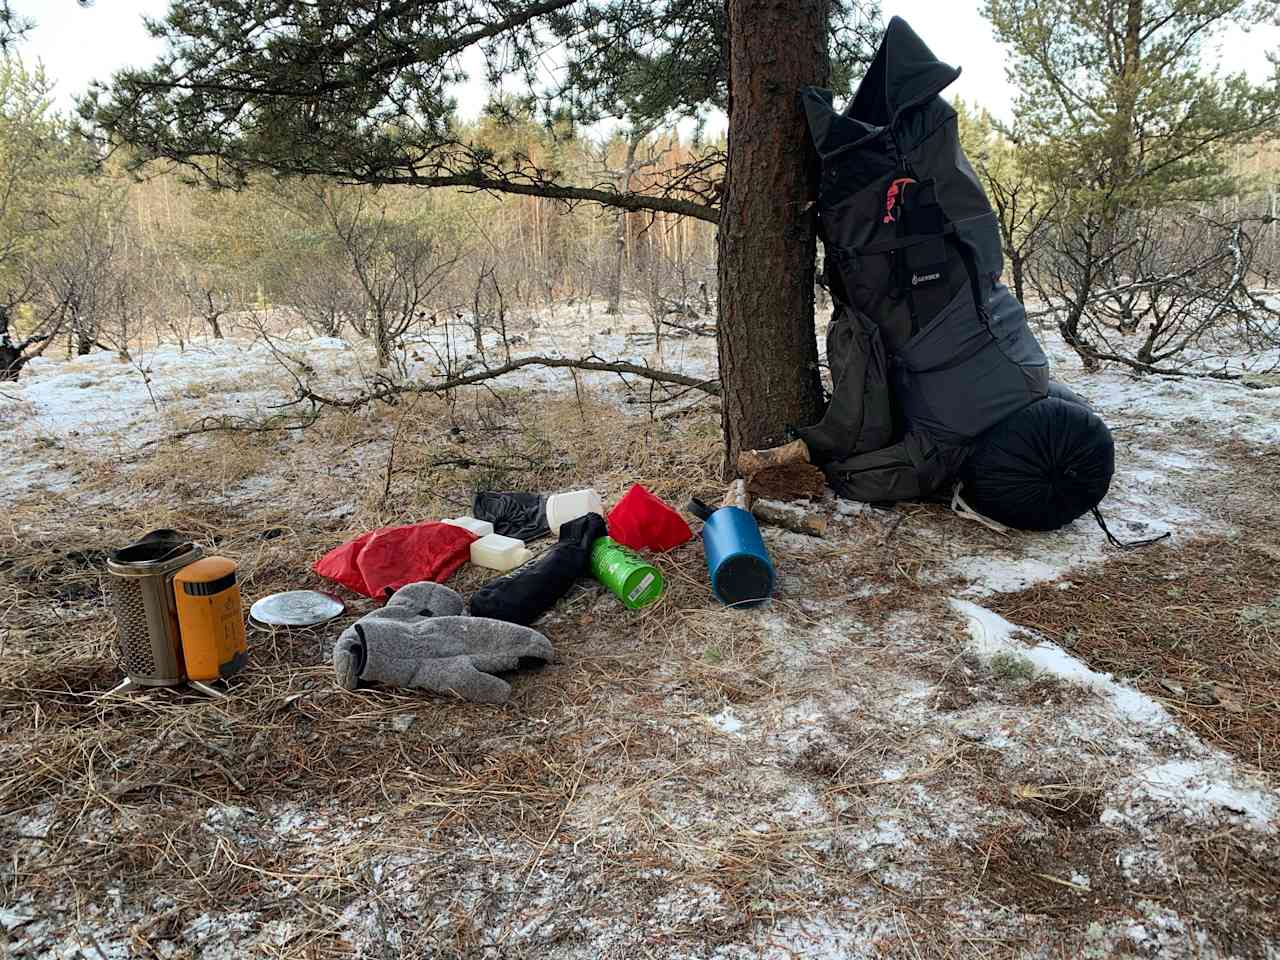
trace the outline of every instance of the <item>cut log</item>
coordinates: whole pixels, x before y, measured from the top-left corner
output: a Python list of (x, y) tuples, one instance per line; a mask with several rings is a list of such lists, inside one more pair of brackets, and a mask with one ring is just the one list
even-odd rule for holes
[(772, 500), (789, 501), (806, 499), (821, 500), (826, 494), (826, 479), (821, 470), (806, 462), (794, 462), (762, 469), (751, 476), (747, 484), (748, 492), (753, 496)]
[(825, 537), (829, 518), (823, 513), (796, 505), (769, 500), (759, 499), (752, 504), (752, 512), (759, 522), (780, 527), (798, 533), (816, 537)]
[(810, 459), (807, 446), (803, 440), (798, 439), (787, 444), (777, 447), (765, 449), (744, 451), (739, 454), (737, 461), (738, 469), (742, 476), (750, 478), (764, 469), (792, 463), (808, 463)]

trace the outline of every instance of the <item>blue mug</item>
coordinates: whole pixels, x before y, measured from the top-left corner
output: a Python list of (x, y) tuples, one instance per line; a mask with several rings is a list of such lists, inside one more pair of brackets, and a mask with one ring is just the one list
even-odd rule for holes
[(704, 515), (702, 538), (713, 594), (724, 604), (737, 607), (755, 606), (769, 599), (773, 594), (776, 575), (753, 514), (736, 506), (726, 506)]

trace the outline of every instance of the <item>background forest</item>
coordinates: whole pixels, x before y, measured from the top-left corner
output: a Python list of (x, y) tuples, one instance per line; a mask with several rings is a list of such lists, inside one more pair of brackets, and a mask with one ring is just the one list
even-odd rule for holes
[[(13, 315), (11, 338), (25, 345), (20, 356), (83, 354), (95, 349), (115, 350), (247, 332), (268, 319), (274, 331), (306, 326), (316, 335), (351, 337), (374, 345), (381, 365), (392, 363), (405, 338), (451, 318), (496, 331), (506, 318), (563, 302), (590, 301), (605, 315), (618, 313), (624, 300), (655, 318), (710, 316), (716, 279), (714, 226), (662, 213), (628, 213), (584, 206), (568, 210), (555, 201), (451, 189), (346, 186), (317, 179), (260, 179), (241, 191), (200, 189), (175, 172), (129, 173), (123, 155), (103, 162), (68, 119), (51, 111), (47, 78), (11, 53), (1, 74), (0, 152), (3, 304)], [(466, 132), (494, 150), (515, 151), (578, 176), (631, 189), (721, 145), (682, 140), (675, 132), (593, 139), (504, 115), (503, 123), (484, 118)]]

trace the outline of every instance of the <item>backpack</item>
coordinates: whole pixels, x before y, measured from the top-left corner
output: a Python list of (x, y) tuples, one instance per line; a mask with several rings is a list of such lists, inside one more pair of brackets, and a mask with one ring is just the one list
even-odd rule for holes
[(819, 231), (826, 253), (826, 280), (835, 307), (826, 342), (833, 390), (822, 420), (796, 431), (838, 495), (873, 503), (937, 495), (954, 480), (975, 438), (1014, 413), (1047, 396), (1048, 359), (1027, 325), (1023, 307), (999, 280), (1003, 265), (998, 220), (959, 144), (956, 114), (938, 95), (960, 72), (938, 60), (904, 21), (894, 17), (848, 109), (837, 113), (829, 91), (809, 87), (802, 93), (810, 133), (822, 167), (818, 202)]

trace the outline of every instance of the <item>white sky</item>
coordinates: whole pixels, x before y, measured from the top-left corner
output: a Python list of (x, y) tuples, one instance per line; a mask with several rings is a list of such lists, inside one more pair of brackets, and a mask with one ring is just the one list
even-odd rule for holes
[[(141, 18), (145, 15), (160, 17), (168, 10), (167, 0), (97, 0), (92, 8), (80, 9), (74, 0), (13, 0), (14, 10), (36, 19), (38, 26), (18, 49), (26, 60), (40, 59), (55, 82), (59, 107), (69, 109), (75, 96), (86, 88), (91, 79), (107, 79), (115, 69), (128, 65), (143, 65), (153, 60), (160, 46), (145, 33)], [(987, 107), (1000, 116), (1007, 117), (1013, 91), (1004, 76), (1005, 56), (978, 10), (978, 0), (881, 0), (885, 19), (894, 14), (905, 17), (942, 60), (963, 67), (963, 75), (946, 93)], [(1270, 25), (1232, 36), (1227, 43), (1230, 57), (1215, 56), (1233, 70), (1243, 67), (1257, 79), (1270, 72), (1265, 53), (1280, 49), (1280, 27)], [(474, 113), (484, 92), (477, 84), (459, 95), (464, 112)]]

